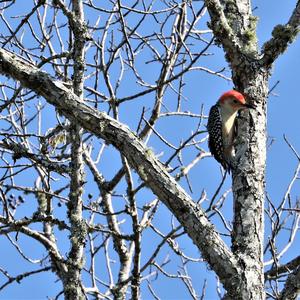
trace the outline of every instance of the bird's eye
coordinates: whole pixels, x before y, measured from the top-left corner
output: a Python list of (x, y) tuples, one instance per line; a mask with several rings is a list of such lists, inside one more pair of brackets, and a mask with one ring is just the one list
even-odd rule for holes
[(233, 101), (234, 103), (238, 103), (238, 101), (234, 99)]

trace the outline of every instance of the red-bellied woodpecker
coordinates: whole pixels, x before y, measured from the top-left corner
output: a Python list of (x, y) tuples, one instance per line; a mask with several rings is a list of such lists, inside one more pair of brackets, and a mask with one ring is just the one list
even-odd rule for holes
[(230, 90), (222, 95), (214, 106), (211, 107), (209, 115), (207, 127), (209, 135), (209, 139), (208, 143), (210, 151), (217, 161), (222, 165), (225, 170), (229, 172), (232, 168), (232, 160), (234, 156), (234, 141), (236, 133), (236, 126), (235, 122), (238, 111), (242, 109), (249, 108), (254, 108), (254, 106), (246, 103), (244, 96), (240, 93), (234, 90)]

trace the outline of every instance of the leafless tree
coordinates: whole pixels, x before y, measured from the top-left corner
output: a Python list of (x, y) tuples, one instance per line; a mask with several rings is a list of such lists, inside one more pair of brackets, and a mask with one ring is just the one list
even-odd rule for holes
[[(0, 266), (1, 276), (0, 291), (17, 282), (38, 277), (41, 272), (52, 272), (61, 284), (61, 291), (48, 297), (71, 299), (141, 299), (145, 293), (159, 299), (154, 283), (164, 277), (171, 281), (181, 282), (186, 290), (186, 298), (205, 299), (207, 280), (192, 277), (189, 268), (210, 269), (216, 274), (216, 291), (221, 299), (296, 299), (300, 289), (300, 256), (296, 257), (283, 265), (282, 258), (294, 244), (300, 217), (299, 199), (293, 200), (292, 188), (300, 172), (300, 157), (290, 141), (285, 140), (299, 162), (294, 175), (280, 203), (270, 198), (265, 190), (266, 138), (266, 111), (270, 70), (278, 56), (284, 52), (298, 34), (300, 21), (300, 0), (295, 4), (295, 8), (286, 24), (274, 27), (272, 38), (259, 49), (256, 38), (256, 18), (253, 14), (250, 0), (115, 1), (77, 0), (9, 0), (1, 1), (0, 16), (1, 129), (0, 154), (1, 242), (8, 247), (12, 247), (28, 267), (26, 272)], [(239, 116), (235, 166), (229, 188), (209, 195), (198, 187), (203, 175), (200, 167), (204, 158), (208, 157), (206, 123), (208, 106), (203, 106), (200, 85), (197, 99), (190, 97), (191, 81), (196, 79), (198, 85), (205, 76), (213, 76), (231, 82), (256, 108)], [(232, 76), (228, 74), (226, 65), (219, 68), (214, 64), (214, 52), (224, 51)], [(232, 225), (224, 207), (231, 190), (234, 198)], [(38, 259), (26, 249), (28, 244), (34, 247), (37, 243), (42, 246)], [(201, 255), (186, 253), (186, 245), (192, 242)], [(264, 226), (268, 227), (269, 236), (264, 243)], [(282, 236), (288, 237), (284, 245), (278, 243)]]

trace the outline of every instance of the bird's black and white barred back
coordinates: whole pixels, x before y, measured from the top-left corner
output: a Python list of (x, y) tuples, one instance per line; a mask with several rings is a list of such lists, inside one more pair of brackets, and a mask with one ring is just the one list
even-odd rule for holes
[(209, 135), (208, 145), (211, 153), (218, 162), (222, 165), (224, 169), (229, 171), (230, 173), (230, 164), (226, 159), (224, 155), (224, 148), (222, 130), (222, 120), (221, 109), (219, 104), (215, 104), (217, 105), (212, 106), (210, 110), (209, 115), (207, 127)]

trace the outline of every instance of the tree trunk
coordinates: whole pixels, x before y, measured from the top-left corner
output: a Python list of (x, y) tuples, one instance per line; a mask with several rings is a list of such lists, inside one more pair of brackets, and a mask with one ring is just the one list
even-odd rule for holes
[(226, 58), (231, 66), (235, 88), (245, 95), (247, 102), (255, 105), (256, 109), (241, 112), (238, 122), (238, 137), (236, 141), (236, 154), (232, 178), (232, 185), (234, 200), (234, 214), (232, 238), (232, 250), (242, 271), (240, 278), (235, 278), (239, 284), (239, 290), (227, 291), (226, 299), (264, 299), (263, 262), (263, 239), (264, 227), (263, 218), (266, 154), (266, 100), (268, 93), (268, 73), (259, 60), (256, 36), (256, 18), (252, 16), (250, 0), (234, 1), (223, 1), (221, 4), (218, 0), (206, 1), (211, 18), (211, 25), (216, 37), (224, 49)]
[(249, 69), (248, 72), (244, 69), (240, 72), (245, 75), (238, 77), (242, 79), (244, 86), (236, 86), (246, 94), (247, 98), (250, 103), (255, 103), (256, 109), (246, 111), (242, 113), (238, 121), (238, 137), (236, 145), (236, 166), (233, 171), (234, 218), (233, 222), (232, 243), (232, 249), (243, 271), (240, 295), (240, 299), (264, 299), (263, 253), (264, 221), (265, 169), (266, 163), (266, 100), (268, 92), (267, 75), (258, 68), (258, 70)]

